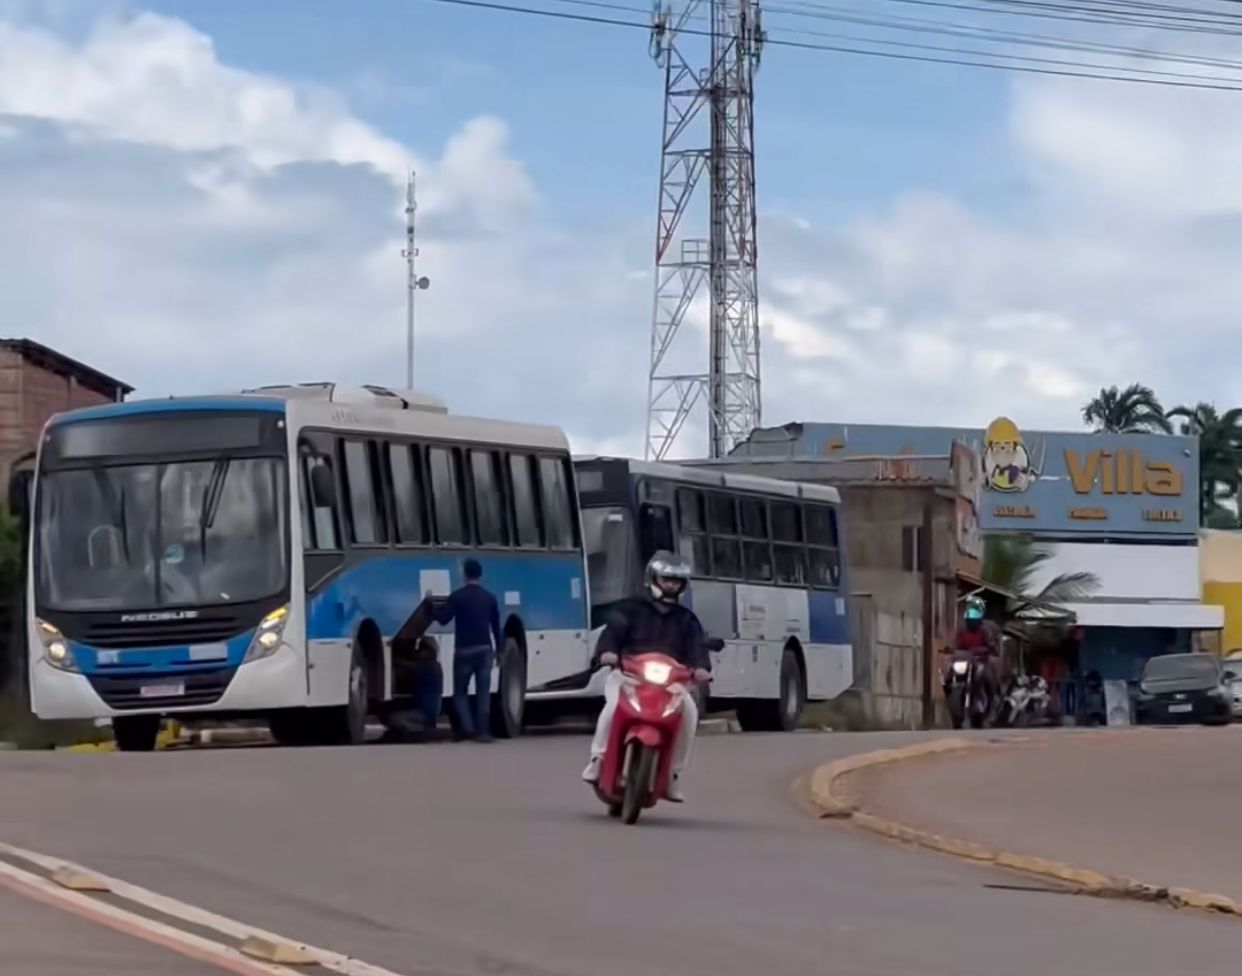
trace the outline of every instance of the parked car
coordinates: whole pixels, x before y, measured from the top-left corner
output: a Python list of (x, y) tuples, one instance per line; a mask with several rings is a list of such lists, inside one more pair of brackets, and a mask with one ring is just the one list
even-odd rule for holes
[(1220, 661), (1215, 655), (1207, 653), (1185, 653), (1153, 657), (1146, 663), (1135, 693), (1136, 720), (1140, 724), (1177, 724), (1186, 723), (1225, 724), (1231, 720), (1233, 713), (1232, 682), (1226, 675)]

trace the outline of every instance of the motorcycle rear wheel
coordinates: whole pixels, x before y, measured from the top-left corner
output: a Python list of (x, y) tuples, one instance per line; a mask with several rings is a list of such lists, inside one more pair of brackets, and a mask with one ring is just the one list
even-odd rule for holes
[(633, 825), (639, 819), (653, 776), (657, 755), (655, 750), (643, 744), (636, 744), (630, 749), (625, 789), (623, 796), (621, 813), (624, 824)]

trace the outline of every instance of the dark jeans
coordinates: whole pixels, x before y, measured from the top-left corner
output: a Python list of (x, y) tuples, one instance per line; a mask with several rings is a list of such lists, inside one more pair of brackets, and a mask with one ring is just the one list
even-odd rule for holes
[(425, 727), (429, 732), (435, 728), (442, 710), (443, 694), (443, 671), (437, 662), (426, 662), (418, 664), (415, 669), (416, 685), (415, 700), (424, 720)]
[[(493, 661), (493, 649), (489, 647), (458, 648), (454, 653), (453, 671), (454, 691), (453, 698), (461, 734), (466, 737), (490, 734), (490, 680)], [(469, 685), (472, 677), (475, 683), (474, 709), (472, 714), (467, 701)]]

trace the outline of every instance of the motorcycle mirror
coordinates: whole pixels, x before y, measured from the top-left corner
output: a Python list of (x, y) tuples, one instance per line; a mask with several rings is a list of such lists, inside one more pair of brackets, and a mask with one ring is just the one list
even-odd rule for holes
[(717, 638), (709, 638), (704, 641), (705, 648), (710, 652), (719, 652), (723, 650), (725, 646), (723, 639)]

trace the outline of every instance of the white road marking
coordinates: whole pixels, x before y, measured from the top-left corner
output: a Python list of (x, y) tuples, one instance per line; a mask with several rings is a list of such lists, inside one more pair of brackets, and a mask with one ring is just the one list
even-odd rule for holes
[[(299, 946), (313, 957), (320, 966), (348, 976), (402, 976), (397, 973), (341, 954), (302, 943), (185, 903), (102, 873), (88, 867), (0, 842), (0, 852), (50, 871), (67, 868), (88, 873), (105, 882), (115, 896), (200, 927), (210, 929), (240, 941), (252, 936)], [(81, 899), (91, 907), (119, 912), (153, 927), (157, 926), (186, 939), (198, 938), (144, 917), (113, 908), (96, 899), (69, 891), (0, 861), (0, 872), (14, 872), (31, 878), (60, 895)], [(288, 976), (290, 970), (284, 967), (272, 966), (269, 971), (280, 976)], [(266, 966), (236, 952), (236, 956), (254, 965)], [(199, 938), (203, 944), (220, 949), (227, 948)]]
[(94, 897), (64, 888), (42, 877), (0, 861), (0, 877), (14, 882), (17, 890), (25, 888), (42, 894), (46, 901), (78, 910), (81, 914), (98, 916), (113, 921), (119, 929), (134, 935), (136, 930), (155, 936), (163, 944), (179, 945), (194, 951), (195, 957), (213, 960), (235, 972), (279, 976), (289, 976), (290, 970), (251, 959), (235, 949), (114, 906)]

